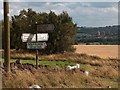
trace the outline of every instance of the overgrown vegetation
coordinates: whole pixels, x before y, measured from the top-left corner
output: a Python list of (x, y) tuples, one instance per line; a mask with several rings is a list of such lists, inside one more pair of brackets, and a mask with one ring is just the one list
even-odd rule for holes
[[(85, 54), (66, 53), (62, 54), (58, 54), (46, 55), (39, 55), (39, 65), (43, 66), (42, 67), (37, 69), (33, 68), (30, 71), (29, 69), (21, 70), (19, 68), (14, 70), (10, 73), (10, 77), (8, 80), (5, 74), (4, 72), (3, 75), (3, 87), (16, 88), (26, 88), (33, 84), (38, 84), (38, 85), (43, 87), (44, 88), (85, 88), (95, 88), (99, 87), (106, 88), (107, 86), (111, 86), (113, 88), (118, 88), (118, 59), (104, 59), (94, 56), (89, 56)], [(68, 65), (76, 65), (77, 63), (80, 64), (80, 68), (79, 69), (71, 70), (67, 70), (66, 67)], [(26, 63), (35, 64), (35, 60), (22, 60), (22, 63)], [(85, 70), (89, 71), (89, 76), (86, 76), (84, 73)], [(11, 62), (15, 62), (15, 59), (12, 59)], [(19, 55), (23, 56), (22, 55), (20, 52)], [(16, 54), (18, 55), (18, 53)]]

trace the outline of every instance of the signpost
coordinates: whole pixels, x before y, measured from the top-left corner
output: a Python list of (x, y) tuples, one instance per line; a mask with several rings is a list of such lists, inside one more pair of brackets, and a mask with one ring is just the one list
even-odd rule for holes
[(47, 46), (46, 42), (39, 42), (35, 43), (37, 42), (33, 42), (31, 43), (27, 43), (27, 49), (43, 49)]
[[(36, 49), (36, 68), (38, 68), (38, 49), (43, 49), (47, 46), (46, 42), (43, 42), (44, 41), (48, 41), (49, 35), (47, 34), (54, 30), (54, 25), (52, 24), (43, 24), (37, 25), (37, 22), (36, 24), (36, 33), (35, 34), (25, 33), (22, 34), (21, 38), (23, 42), (27, 42), (27, 48), (30, 49)], [(38, 42), (41, 41), (42, 41), (42, 42)], [(46, 32), (48, 33), (45, 33)]]
[[(38, 68), (38, 49), (36, 49), (36, 68)], [(37, 35), (38, 31), (37, 33), (37, 21), (36, 24), (36, 44), (38, 40)]]
[(52, 24), (39, 24), (41, 25), (37, 25), (37, 31), (40, 32), (50, 32), (54, 30), (54, 25)]
[[(21, 37), (23, 43), (24, 42), (36, 42), (36, 34), (24, 33), (23, 33)], [(37, 33), (37, 42), (40, 41), (48, 41), (49, 36), (48, 33)]]

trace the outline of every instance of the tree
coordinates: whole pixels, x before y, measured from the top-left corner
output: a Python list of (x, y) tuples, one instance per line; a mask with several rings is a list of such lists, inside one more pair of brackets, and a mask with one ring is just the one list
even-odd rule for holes
[(21, 34), (26, 32), (27, 33), (35, 33), (36, 28), (35, 23), (37, 22), (39, 24), (54, 24), (54, 28), (55, 27), (53, 32), (49, 33), (49, 39), (47, 43), (47, 47), (45, 51), (47, 53), (59, 53), (70, 50), (72, 44), (74, 44), (75, 37), (76, 31), (77, 27), (76, 29), (76, 24), (73, 23), (72, 19), (68, 14), (68, 13), (64, 11), (64, 12), (59, 15), (56, 15), (54, 12), (50, 11), (50, 13), (37, 13), (31, 9), (26, 10), (28, 11), (24, 10), (20, 11), (20, 14), (16, 16), (13, 16), (12, 19), (12, 29), (11, 31), (12, 35), (11, 39), (13, 43), (17, 43), (14, 45), (11, 44), (12, 47), (18, 49), (26, 49), (26, 48), (25, 44), (22, 43), (21, 38)]

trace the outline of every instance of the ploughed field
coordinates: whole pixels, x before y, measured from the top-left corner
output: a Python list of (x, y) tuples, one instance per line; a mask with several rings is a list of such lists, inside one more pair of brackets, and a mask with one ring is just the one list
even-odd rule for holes
[(102, 58), (118, 58), (120, 56), (118, 52), (118, 47), (120, 46), (116, 45), (74, 45), (74, 46), (76, 49), (76, 53), (85, 53), (85, 54), (98, 56)]

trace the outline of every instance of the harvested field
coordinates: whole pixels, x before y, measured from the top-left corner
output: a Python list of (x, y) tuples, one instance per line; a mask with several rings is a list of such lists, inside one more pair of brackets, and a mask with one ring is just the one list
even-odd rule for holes
[(102, 58), (118, 58), (119, 57), (118, 54), (118, 45), (74, 45), (74, 46), (76, 49), (76, 53), (84, 53), (90, 55), (98, 56)]

